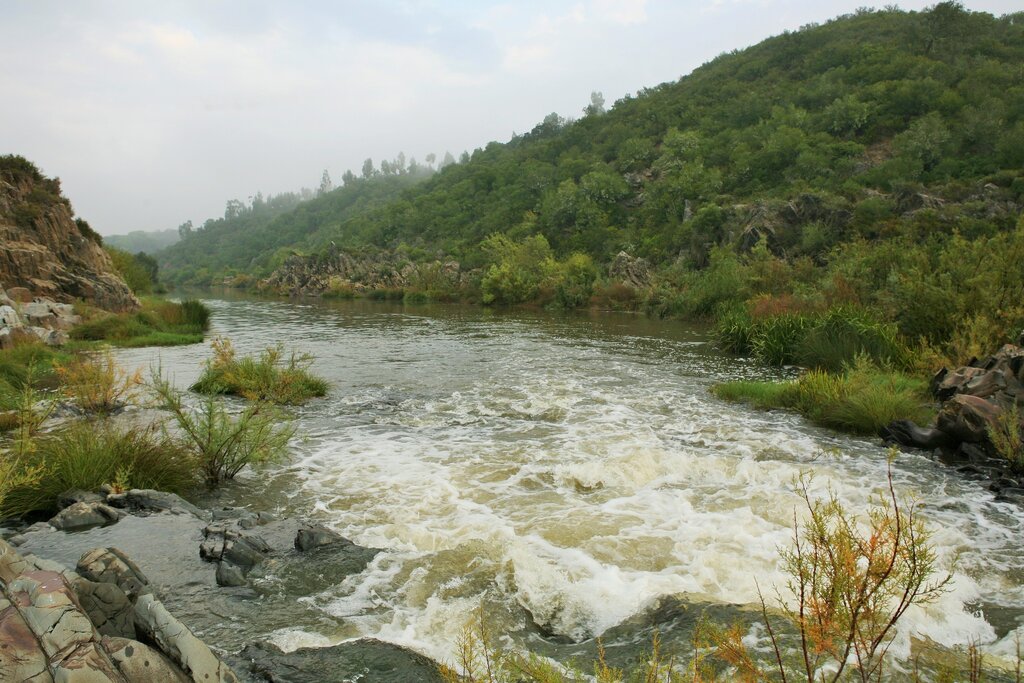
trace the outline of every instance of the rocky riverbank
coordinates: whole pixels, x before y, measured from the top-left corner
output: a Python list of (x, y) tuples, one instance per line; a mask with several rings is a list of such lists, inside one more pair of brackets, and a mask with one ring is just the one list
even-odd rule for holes
[(963, 474), (990, 479), (989, 487), (1001, 498), (1024, 504), (1024, 454), (1017, 443), (1016, 453), (1009, 452), (1006, 444), (998, 443), (1001, 432), (1011, 438), (1024, 434), (1024, 334), (1017, 344), (1007, 344), (991, 356), (971, 362), (954, 370), (943, 368), (931, 379), (931, 392), (942, 405), (934, 421), (930, 425), (920, 426), (908, 420), (895, 421), (883, 430), (883, 438), (899, 445), (931, 451), (936, 458), (955, 464)]
[(34, 297), (28, 289), (21, 287), (16, 287), (6, 290), (0, 282), (0, 349), (6, 349), (23, 342), (40, 341), (51, 346), (60, 346), (68, 341), (67, 331), (81, 322), (81, 317), (75, 314), (72, 304), (60, 303), (44, 297)]
[[(433, 680), (437, 675), (433, 661), (403, 648), (373, 640), (351, 641), (328, 647), (284, 651), (269, 642), (232, 639), (233, 626), (255, 609), (273, 611), (281, 628), (305, 627), (310, 617), (297, 598), (319, 582), (321, 591), (364, 568), (379, 551), (355, 545), (326, 527), (239, 508), (203, 510), (172, 494), (149, 490), (70, 492), (59, 501), (63, 509), (48, 521), (4, 532), (0, 547), (0, 672), (14, 672), (14, 680), (49, 681), (283, 681), (341, 681), (360, 673), (366, 681), (406, 681), (414, 670), (416, 680)], [(195, 612), (201, 604), (203, 615), (183, 624), (175, 615)], [(203, 640), (220, 645), (215, 652)]]

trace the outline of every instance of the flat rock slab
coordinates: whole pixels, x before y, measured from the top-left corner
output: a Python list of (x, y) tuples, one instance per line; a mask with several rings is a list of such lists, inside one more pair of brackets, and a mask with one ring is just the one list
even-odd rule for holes
[(362, 683), (408, 683), (413, 681), (427, 683), (443, 681), (433, 660), (405, 648), (373, 639), (362, 639), (324, 648), (302, 648), (286, 654), (271, 644), (263, 643), (247, 646), (232, 662), (238, 671), (248, 671), (259, 680), (275, 683), (339, 683), (356, 680)]

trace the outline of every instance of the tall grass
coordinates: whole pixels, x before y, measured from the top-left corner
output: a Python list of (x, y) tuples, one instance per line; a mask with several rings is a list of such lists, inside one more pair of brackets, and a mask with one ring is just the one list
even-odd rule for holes
[(183, 345), (202, 342), (204, 331), (208, 329), (211, 313), (203, 303), (195, 300), (185, 300), (181, 304), (161, 299), (143, 298), (142, 309), (133, 313), (112, 314), (85, 307), (81, 308), (85, 320), (71, 331), (71, 338), (87, 341), (104, 341), (122, 347)]
[(213, 343), (214, 356), (207, 362), (204, 372), (191, 389), (204, 394), (229, 394), (241, 396), (254, 401), (265, 401), (285, 405), (296, 405), (304, 403), (312, 398), (326, 395), (328, 388), (326, 381), (310, 372), (311, 357), (294, 353), (285, 358), (283, 350), (280, 346), (267, 348), (257, 356), (238, 357), (229, 339), (217, 339)]
[(713, 393), (726, 400), (748, 402), (760, 408), (783, 408), (795, 410), (817, 424), (842, 431), (860, 434), (876, 434), (883, 427), (896, 420), (908, 419), (922, 425), (930, 420), (934, 412), (926, 382), (876, 365), (866, 356), (860, 356), (839, 375), (820, 370), (810, 370), (796, 380), (781, 383), (745, 381), (729, 382), (714, 386)]
[(196, 464), (189, 452), (168, 436), (153, 429), (132, 428), (123, 430), (104, 422), (82, 421), (54, 434), (35, 438), (32, 453), (24, 462), (38, 468), (37, 479), (9, 490), (0, 511), (2, 515), (20, 515), (35, 511), (55, 510), (57, 498), (64, 492), (75, 489), (94, 490), (105, 484), (119, 483), (135, 488), (151, 488), (180, 493), (196, 485)]
[(860, 356), (866, 356), (876, 363), (904, 368), (911, 363), (911, 354), (901, 339), (894, 325), (881, 322), (863, 309), (851, 306), (838, 306), (823, 312), (783, 312), (762, 317), (754, 316), (743, 307), (733, 307), (723, 312), (716, 326), (716, 333), (720, 344), (725, 350), (736, 353), (748, 353), (766, 364), (775, 365), (792, 364), (837, 372)]

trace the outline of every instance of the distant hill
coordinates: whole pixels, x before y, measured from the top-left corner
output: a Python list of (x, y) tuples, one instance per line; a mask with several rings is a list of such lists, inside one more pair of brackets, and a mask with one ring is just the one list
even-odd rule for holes
[(176, 228), (150, 232), (142, 231), (135, 231), (122, 235), (112, 235), (104, 236), (104, 243), (133, 254), (141, 252), (151, 255), (179, 241), (181, 236)]
[(201, 281), (233, 271), (264, 275), (292, 251), (316, 252), (329, 247), (395, 249), (403, 245), (428, 254), (447, 253), (471, 264), (483, 260), (479, 245), (489, 234), (504, 233), (516, 240), (540, 233), (560, 256), (579, 250), (606, 264), (621, 249), (659, 264), (703, 269), (716, 245), (743, 251), (764, 240), (775, 254), (821, 263), (836, 245), (858, 239), (875, 240), (923, 228), (921, 209), (942, 229), (981, 233), (1013, 228), (1024, 192), (1024, 12), (998, 18), (946, 1), (925, 12), (863, 11), (766, 40), (753, 47), (724, 54), (686, 76), (621, 99), (607, 113), (594, 104), (575, 122), (552, 114), (527, 133), (503, 143), (493, 142), (427, 179), (373, 173), (313, 200), (275, 211), (253, 208), (209, 223), (160, 255), (163, 272), (176, 281)]

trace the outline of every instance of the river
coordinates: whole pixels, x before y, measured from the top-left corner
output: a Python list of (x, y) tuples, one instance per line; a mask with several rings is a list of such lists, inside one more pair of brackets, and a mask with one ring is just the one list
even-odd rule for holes
[[(850, 510), (863, 510), (884, 491), (888, 453), (877, 440), (837, 435), (784, 412), (765, 412), (719, 401), (708, 390), (724, 379), (780, 377), (786, 373), (718, 353), (705, 329), (625, 314), (561, 315), (454, 306), (404, 307), (363, 301), (327, 302), (258, 301), (225, 297), (206, 300), (214, 313), (211, 336), (228, 336), (242, 354), (277, 344), (315, 356), (314, 370), (331, 381), (330, 395), (295, 410), (300, 435), (288, 462), (249, 472), (207, 501), (312, 517), (362, 545), (385, 549), (361, 572), (332, 584), (322, 576), (292, 590), (293, 611), (253, 608), (229, 625), (198, 629), (210, 643), (230, 650), (259, 637), (286, 648), (328, 645), (368, 635), (450, 661), (461, 626), (477, 608), (506, 644), (562, 659), (592, 657), (596, 635), (619, 662), (635, 657), (657, 629), (670, 649), (688, 653), (693, 624), (703, 612), (716, 619), (754, 622), (758, 583), (770, 598), (787, 584), (778, 549), (790, 545), (794, 512), (802, 506), (794, 484), (801, 473), (810, 473), (812, 495), (825, 496), (830, 488)], [(919, 455), (900, 454), (893, 466), (898, 493), (918, 499), (943, 567), (956, 560), (951, 589), (932, 605), (912, 608), (901, 623), (895, 651), (906, 656), (913, 641), (953, 647), (979, 642), (991, 653), (1008, 653), (1024, 613), (1022, 512), (951, 469)], [(122, 363), (144, 367), (156, 362), (183, 387), (197, 378), (210, 347), (121, 350)], [(198, 614), (178, 614), (185, 623), (203, 622)]]

